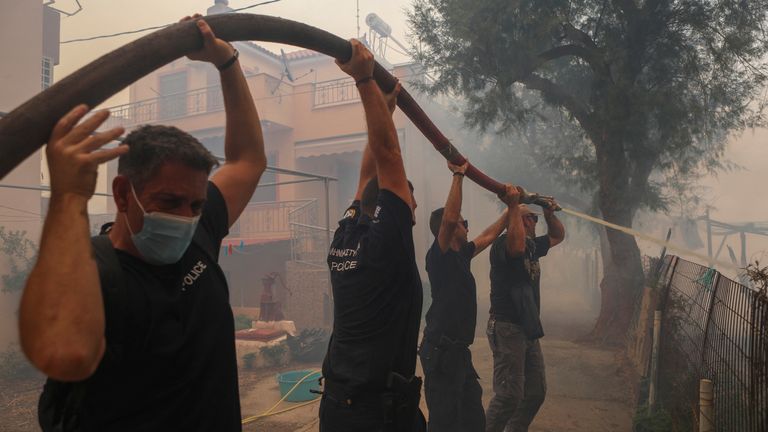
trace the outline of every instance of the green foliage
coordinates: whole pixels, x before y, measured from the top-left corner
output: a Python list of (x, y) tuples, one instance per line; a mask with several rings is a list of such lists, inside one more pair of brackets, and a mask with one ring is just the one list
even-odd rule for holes
[(416, 57), (437, 79), (421, 87), (429, 93), (461, 95), (466, 102), (462, 112), (469, 126), (492, 131), (509, 140), (498, 140), (487, 159), (506, 164), (496, 172), (509, 171), (512, 160), (528, 158), (557, 174), (561, 183), (577, 183), (581, 190), (595, 196), (604, 214), (616, 208), (628, 209), (631, 216), (639, 208), (664, 209), (695, 186), (690, 180), (729, 166), (722, 159), (727, 136), (764, 122), (760, 91), (768, 71), (764, 60), (767, 49), (763, 28), (768, 14), (768, 4), (765, 0), (722, 2), (565, 0), (416, 0), (409, 14)]
[(260, 350), (261, 355), (264, 357), (265, 363), (269, 366), (280, 366), (285, 364), (285, 354), (287, 353), (287, 349), (285, 344), (281, 343), (275, 345), (262, 347)]
[[(631, 226), (639, 209), (667, 210), (673, 205), (687, 212), (698, 203), (692, 198), (698, 177), (730, 167), (722, 158), (728, 137), (749, 127), (765, 124), (762, 90), (768, 76), (768, 34), (764, 30), (768, 15), (768, 1), (613, 0), (415, 0), (409, 15), (415, 57), (435, 79), (419, 86), (425, 93), (463, 97), (463, 117), (469, 126), (498, 136), (481, 158), (471, 156), (474, 164), (505, 181), (513, 175), (523, 179), (514, 183), (550, 194), (559, 190), (551, 186), (554, 179), (567, 194), (559, 198), (564, 204), (623, 226)], [(601, 246), (604, 260), (603, 305), (614, 309), (601, 311), (593, 336), (620, 343), (629, 321), (626, 315), (643, 284), (641, 256), (634, 238), (607, 231)]]
[(672, 431), (672, 420), (668, 412), (658, 406), (652, 413), (647, 406), (643, 406), (637, 410), (633, 419), (633, 432), (667, 432)]
[(256, 360), (257, 356), (255, 352), (250, 352), (243, 355), (243, 362), (245, 369), (249, 370), (253, 370), (255, 367)]
[(768, 300), (768, 266), (761, 266), (758, 260), (753, 263), (748, 264), (744, 270), (747, 278), (754, 286), (758, 291), (759, 296), (764, 300)]
[(25, 284), (27, 278), (34, 265), (38, 249), (37, 245), (26, 237), (26, 231), (6, 231), (4, 227), (0, 226), (0, 252), (6, 256), (8, 260), (9, 270), (7, 274), (2, 275), (2, 292), (7, 293), (17, 292), (22, 290)]
[(249, 316), (243, 314), (239, 314), (234, 317), (235, 325), (235, 330), (237, 331), (245, 329), (251, 329), (252, 325), (253, 318)]
[(17, 345), (11, 343), (6, 350), (0, 353), (0, 382), (6, 382), (16, 380), (34, 379), (42, 377), (41, 373), (35, 369), (22, 353)]

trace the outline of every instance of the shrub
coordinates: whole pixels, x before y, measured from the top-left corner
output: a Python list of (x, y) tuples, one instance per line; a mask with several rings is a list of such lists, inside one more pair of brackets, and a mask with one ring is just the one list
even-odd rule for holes
[(252, 370), (256, 367), (255, 366), (257, 356), (255, 352), (251, 352), (243, 355), (243, 362), (245, 369)]
[(652, 413), (648, 408), (646, 404), (636, 411), (633, 421), (633, 432), (667, 432), (672, 430), (672, 421), (669, 413), (665, 410), (659, 407), (657, 407)]
[(319, 328), (303, 329), (298, 336), (294, 337), (289, 335), (287, 338), (287, 344), (290, 350), (291, 359), (302, 362), (318, 362), (323, 360), (326, 352), (330, 337), (327, 330)]
[(252, 323), (253, 319), (249, 316), (241, 314), (239, 314), (234, 317), (235, 323), (235, 331), (246, 329), (250, 329), (252, 327)]
[(268, 366), (282, 366), (285, 362), (285, 355), (287, 351), (285, 344), (281, 343), (280, 344), (269, 346), (265, 346), (260, 348), (260, 352), (264, 358), (265, 362)]

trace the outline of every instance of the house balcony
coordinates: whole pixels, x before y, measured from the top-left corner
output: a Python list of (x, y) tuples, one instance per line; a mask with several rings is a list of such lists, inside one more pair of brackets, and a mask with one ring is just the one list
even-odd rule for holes
[[(194, 131), (224, 126), (225, 121), (223, 92), (220, 84), (175, 94), (165, 95), (154, 98), (132, 102), (107, 108), (112, 114), (102, 127), (107, 128), (119, 126), (129, 129), (144, 124), (167, 124), (176, 126), (183, 130)], [(280, 128), (290, 128), (294, 111), (292, 93), (294, 88), (267, 74), (257, 74), (246, 77), (247, 83), (258, 106), (261, 122)]]
[[(319, 207), (316, 199), (268, 202), (253, 202), (248, 205), (235, 223), (230, 228), (228, 236), (223, 240), (223, 247), (233, 246), (237, 247), (241, 244), (245, 246), (268, 243), (278, 241), (291, 241), (292, 255), (296, 259), (301, 257), (327, 254), (327, 244), (326, 229), (317, 226), (318, 222)], [(89, 214), (92, 235), (97, 235), (103, 223), (114, 221), (115, 214)], [(318, 234), (318, 229), (323, 235)]]
[(291, 239), (292, 233), (292, 223), (316, 224), (318, 215), (318, 202), (314, 199), (303, 200), (268, 202), (255, 202), (248, 205), (230, 230), (229, 234), (225, 241), (234, 242), (241, 240), (245, 243), (255, 244), (264, 242)]

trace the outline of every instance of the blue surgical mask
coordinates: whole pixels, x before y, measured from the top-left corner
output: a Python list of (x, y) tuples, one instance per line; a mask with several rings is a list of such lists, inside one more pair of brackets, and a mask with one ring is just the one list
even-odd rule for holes
[(126, 221), (135, 246), (144, 259), (148, 263), (156, 265), (172, 264), (178, 262), (186, 251), (193, 238), (200, 217), (186, 217), (160, 212), (146, 212), (138, 199), (132, 184), (131, 189), (135, 199), (143, 213), (143, 226), (140, 232), (134, 233), (126, 216)]

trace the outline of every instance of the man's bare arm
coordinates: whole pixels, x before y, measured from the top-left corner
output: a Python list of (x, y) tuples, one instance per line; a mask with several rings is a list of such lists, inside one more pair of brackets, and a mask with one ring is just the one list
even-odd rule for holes
[[(226, 116), (225, 139), (225, 162), (212, 176), (211, 180), (219, 189), (227, 205), (229, 226), (234, 224), (250, 200), (267, 165), (263, 135), (258, 114), (239, 62), (236, 60), (220, 72), (221, 83)], [(226, 42), (216, 37), (207, 23), (197, 14), (182, 20), (197, 19), (197, 25), (203, 37), (204, 45), (202, 49), (187, 56), (193, 60), (205, 61), (219, 67), (233, 59), (234, 48)]]
[(51, 194), (50, 207), (43, 226), (39, 255), (27, 281), (22, 297), (19, 314), (20, 341), (23, 351), (35, 367), (51, 378), (63, 381), (75, 381), (85, 379), (95, 371), (105, 351), (105, 317), (99, 277), (90, 238), (87, 204), (95, 189), (98, 165), (113, 159), (128, 151), (127, 145), (104, 151), (97, 150), (123, 133), (122, 127), (101, 133), (92, 134), (108, 116), (108, 112), (97, 113), (81, 124), (76, 124), (87, 112), (87, 107), (80, 105), (62, 118), (55, 127), (46, 148), (51, 180)]
[(445, 207), (438, 234), (438, 244), (441, 251), (445, 253), (450, 246), (452, 238), (458, 223), (462, 205), (462, 186), (465, 173), (468, 166), (468, 162), (461, 166), (457, 166), (449, 162), (448, 163), (449, 170), (454, 174)]
[(400, 148), (394, 124), (385, 99), (377, 84), (372, 78), (374, 65), (373, 55), (358, 40), (351, 40), (353, 51), (351, 59), (345, 63), (337, 62), (341, 69), (355, 79), (365, 112), (370, 147), (376, 164), (376, 168), (380, 189), (390, 190), (407, 203), (411, 203), (411, 194), (407, 181)]
[[(367, 142), (363, 154), (357, 191), (354, 199), (359, 201), (362, 197), (362, 194), (365, 187), (372, 178), (376, 176), (376, 163), (369, 142)], [(393, 114), (396, 107), (396, 100), (401, 88), (400, 84), (398, 83), (393, 91), (385, 96), (390, 113)]]
[(543, 208), (544, 216), (548, 230), (547, 234), (549, 238), (550, 248), (562, 243), (565, 237), (565, 229), (563, 223), (556, 217), (554, 209), (558, 207), (557, 203), (553, 201), (549, 207)]
[(500, 199), (508, 205), (508, 213), (506, 248), (507, 252), (510, 257), (519, 257), (524, 255), (526, 246), (525, 241), (526, 236), (519, 205), (519, 201), (520, 193), (517, 187), (510, 185), (506, 186), (505, 196)]
[(479, 254), (485, 249), (497, 238), (498, 238), (508, 225), (508, 217), (509, 210), (505, 209), (499, 219), (489, 226), (478, 236), (473, 241), (475, 248), (474, 256)]

